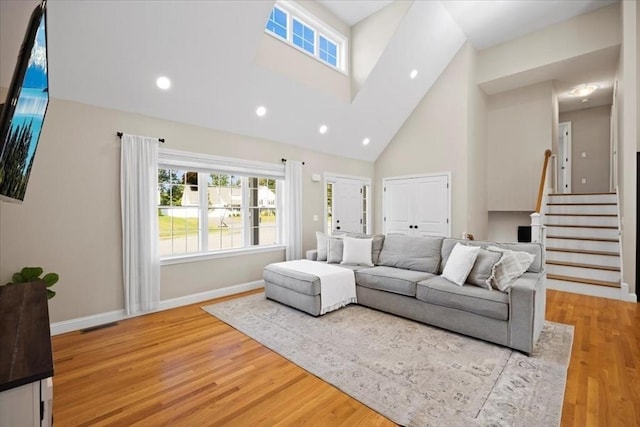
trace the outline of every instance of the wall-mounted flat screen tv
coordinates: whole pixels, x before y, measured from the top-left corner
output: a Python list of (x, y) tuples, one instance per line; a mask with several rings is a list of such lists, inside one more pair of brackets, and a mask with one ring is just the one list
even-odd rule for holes
[(24, 201), (26, 189), (49, 100), (49, 92), (47, 60), (46, 2), (42, 2), (32, 13), (9, 88), (6, 101), (2, 107), (0, 115), (0, 200), (18, 202)]

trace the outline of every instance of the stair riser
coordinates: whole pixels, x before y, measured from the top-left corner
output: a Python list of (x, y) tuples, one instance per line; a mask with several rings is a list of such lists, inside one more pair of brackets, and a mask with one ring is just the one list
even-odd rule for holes
[(548, 274), (554, 274), (579, 278), (597, 280), (615, 282), (619, 283), (621, 278), (619, 271), (613, 271), (593, 269), (577, 267), (553, 265), (547, 265), (546, 270)]
[(570, 249), (577, 249), (594, 251), (619, 252), (620, 247), (618, 242), (604, 242), (596, 241), (574, 240), (563, 239), (547, 238), (546, 243), (548, 247)]
[(617, 203), (617, 198), (615, 194), (593, 195), (583, 194), (585, 195), (552, 195), (548, 196), (547, 202), (550, 203)]
[(619, 236), (619, 229), (584, 228), (576, 227), (566, 227), (550, 226), (546, 228), (546, 234), (547, 236), (551, 235), (567, 237), (594, 238), (613, 238), (617, 239)]
[(546, 225), (571, 225), (594, 226), (601, 226), (618, 227), (618, 221), (617, 217), (597, 217), (575, 216), (552, 216), (546, 215), (544, 220)]
[(576, 263), (607, 266), (616, 267), (620, 267), (620, 258), (617, 256), (611, 256), (576, 253), (560, 252), (552, 251), (546, 251), (545, 255), (547, 260), (562, 261)]
[(617, 205), (548, 205), (546, 211), (547, 213), (566, 214), (613, 214), (617, 215)]

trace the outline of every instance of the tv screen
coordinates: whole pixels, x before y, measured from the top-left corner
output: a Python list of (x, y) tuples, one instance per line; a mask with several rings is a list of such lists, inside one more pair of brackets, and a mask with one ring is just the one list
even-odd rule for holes
[(7, 98), (0, 115), (0, 200), (19, 202), (24, 200), (26, 189), (49, 100), (47, 60), (46, 13), (46, 3), (42, 2), (32, 13), (9, 88)]

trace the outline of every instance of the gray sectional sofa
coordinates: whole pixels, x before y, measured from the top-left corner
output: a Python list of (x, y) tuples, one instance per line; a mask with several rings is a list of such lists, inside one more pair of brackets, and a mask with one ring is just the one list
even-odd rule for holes
[[(461, 240), (446, 238), (389, 235), (382, 239), (379, 235), (373, 246), (373, 267), (356, 265), (335, 264), (355, 271), (357, 303), (369, 307), (516, 349), (528, 354), (532, 352), (544, 324), (545, 308), (545, 272), (542, 246), (535, 243), (503, 243)], [(485, 247), (494, 246), (515, 251), (528, 252), (536, 257), (524, 274), (515, 280), (506, 292), (493, 289), (486, 289), (469, 283), (459, 286), (441, 276), (453, 248), (458, 242), (468, 245)], [(264, 272), (266, 297), (300, 309), (316, 316), (320, 311), (320, 286), (318, 277), (305, 273), (288, 271), (277, 266), (266, 266)], [(316, 250), (307, 252), (307, 258), (315, 260), (318, 254)], [(466, 280), (478, 280), (474, 272)]]

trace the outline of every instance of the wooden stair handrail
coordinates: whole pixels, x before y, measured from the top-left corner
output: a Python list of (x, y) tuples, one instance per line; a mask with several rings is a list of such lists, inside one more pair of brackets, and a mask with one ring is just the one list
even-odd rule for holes
[(544, 153), (544, 162), (542, 170), (541, 178), (539, 186), (538, 196), (536, 206), (535, 212), (540, 213), (543, 196), (544, 190), (544, 184), (545, 184), (548, 165), (549, 159), (552, 155), (552, 151), (548, 148)]

